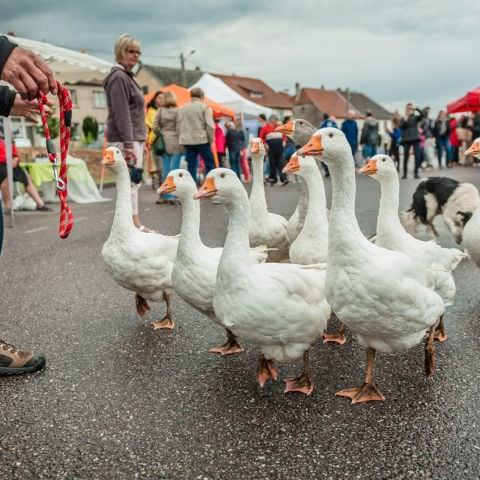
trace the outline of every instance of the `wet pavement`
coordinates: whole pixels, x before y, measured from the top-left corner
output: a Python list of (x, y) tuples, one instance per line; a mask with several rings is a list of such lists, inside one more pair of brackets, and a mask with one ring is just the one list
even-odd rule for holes
[[(480, 324), (480, 270), (467, 260), (456, 269), (457, 299), (446, 315), (449, 342), (437, 346), (437, 372), (431, 380), (424, 377), (422, 345), (402, 354), (377, 356), (377, 383), (387, 399), (383, 404), (350, 405), (348, 400), (335, 397), (335, 392), (361, 382), (366, 354), (350, 336), (346, 347), (315, 345), (311, 355), (315, 391), (309, 399), (296, 394), (283, 395), (283, 381), (269, 383), (262, 391), (255, 382), (257, 349), (249, 343), (244, 354), (226, 358), (207, 353), (209, 347), (224, 340), (222, 331), (176, 296), (173, 301), (176, 330), (151, 332), (146, 323), (163, 315), (163, 306), (157, 303), (145, 319), (136, 316), (133, 294), (118, 287), (108, 275), (99, 254), (111, 225), (113, 202), (74, 207), (77, 222), (70, 239), (62, 241), (56, 237), (56, 214), (22, 213), (17, 216), (15, 229), (8, 230), (4, 255), (0, 260), (0, 281), (3, 293), (0, 300), (1, 336), (19, 346), (47, 354), (47, 370), (31, 376), (0, 379), (0, 479), (240, 479), (480, 479)], [(146, 188), (140, 193), (143, 222), (170, 235), (179, 232), (180, 207), (155, 205), (153, 191)], [(365, 235), (374, 234), (379, 191), (376, 181), (364, 177), (358, 178), (357, 214)], [(223, 207), (207, 201), (202, 204), (202, 238), (211, 246), (222, 246), (227, 222)], [(270, 209), (288, 216), (293, 212), (298, 193), (295, 183), (267, 188)], [(480, 185), (480, 169), (458, 168), (439, 172)], [(402, 205), (406, 207), (417, 181), (402, 181)], [(299, 371), (300, 365), (279, 366), (282, 379)], [(441, 244), (453, 245), (444, 227)], [(113, 197), (114, 189), (107, 189), (104, 194)]]

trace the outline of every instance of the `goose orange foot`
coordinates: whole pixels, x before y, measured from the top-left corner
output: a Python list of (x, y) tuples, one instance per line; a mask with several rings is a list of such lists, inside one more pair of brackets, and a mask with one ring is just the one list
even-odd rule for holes
[(175, 325), (172, 319), (168, 318), (165, 318), (160, 320), (154, 321), (149, 324), (149, 327), (154, 330), (163, 329), (167, 329), (171, 330), (174, 329)]
[(442, 343), (447, 341), (448, 340), (448, 336), (445, 331), (444, 329), (438, 328), (436, 330), (435, 329), (434, 340), (439, 342)]
[(141, 296), (142, 295), (136, 294), (135, 296), (135, 300), (137, 312), (140, 316), (144, 316), (150, 309), (150, 307), (146, 299)]
[(302, 393), (307, 396), (311, 395), (314, 389), (314, 383), (310, 380), (309, 376), (304, 373), (298, 377), (285, 379), (286, 387), (283, 393), (296, 392)]
[(354, 387), (349, 389), (345, 389), (340, 391), (336, 393), (336, 396), (345, 397), (352, 399), (352, 404), (362, 403), (366, 402), (375, 401), (383, 401), (386, 399), (374, 383), (365, 383), (360, 387)]
[(262, 353), (260, 355), (259, 360), (259, 364), (256, 376), (259, 385), (263, 388), (267, 381), (271, 379), (276, 381), (278, 377), (278, 370), (274, 366), (272, 360), (266, 360)]
[(333, 344), (344, 345), (346, 342), (346, 336), (342, 333), (338, 333), (334, 334), (324, 334), (322, 335), (324, 344), (333, 343)]
[(243, 347), (235, 340), (236, 341), (227, 341), (225, 344), (218, 346), (210, 348), (209, 351), (211, 353), (218, 353), (222, 355), (223, 356), (235, 354), (237, 353), (241, 353), (245, 351)]

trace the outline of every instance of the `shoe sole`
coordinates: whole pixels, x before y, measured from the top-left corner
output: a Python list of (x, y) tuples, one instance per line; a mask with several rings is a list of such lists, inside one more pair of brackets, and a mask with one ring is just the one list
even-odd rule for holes
[(24, 374), (33, 373), (42, 369), (45, 367), (46, 361), (45, 357), (38, 357), (33, 364), (26, 367), (12, 368), (4, 367), (0, 367), (0, 376), (7, 376), (20, 375)]

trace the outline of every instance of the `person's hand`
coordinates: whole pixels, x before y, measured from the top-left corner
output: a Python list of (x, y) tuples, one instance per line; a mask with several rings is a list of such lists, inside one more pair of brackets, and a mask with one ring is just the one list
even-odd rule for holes
[(57, 88), (55, 78), (52, 71), (37, 55), (32, 52), (16, 46), (11, 53), (5, 64), (0, 78), (11, 84), (24, 99), (32, 99), (36, 98), (39, 92), (57, 94)]
[(134, 149), (126, 148), (124, 148), (123, 153), (125, 160), (128, 163), (132, 163), (136, 164), (137, 159), (135, 153)]
[[(40, 112), (39, 107), (37, 102), (32, 100), (23, 100), (17, 93), (10, 115), (21, 116), (26, 118), (34, 122), (38, 122)], [(45, 104), (45, 110), (48, 115), (51, 111), (50, 108)]]
[(12, 167), (15, 168), (16, 168), (19, 162), (19, 157), (17, 156), (15, 157), (13, 157), (12, 162)]

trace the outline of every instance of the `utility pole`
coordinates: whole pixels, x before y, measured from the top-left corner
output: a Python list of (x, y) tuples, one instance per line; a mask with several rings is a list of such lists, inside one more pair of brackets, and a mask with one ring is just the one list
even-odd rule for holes
[(181, 68), (180, 69), (180, 82), (183, 87), (187, 88), (186, 70), (185, 67), (185, 60), (189, 57), (194, 54), (196, 50), (192, 50), (186, 57), (183, 52), (179, 54)]
[(181, 67), (180, 78), (181, 86), (185, 87), (186, 89), (187, 85), (186, 79), (185, 62), (185, 57), (183, 53), (180, 53), (180, 61)]

